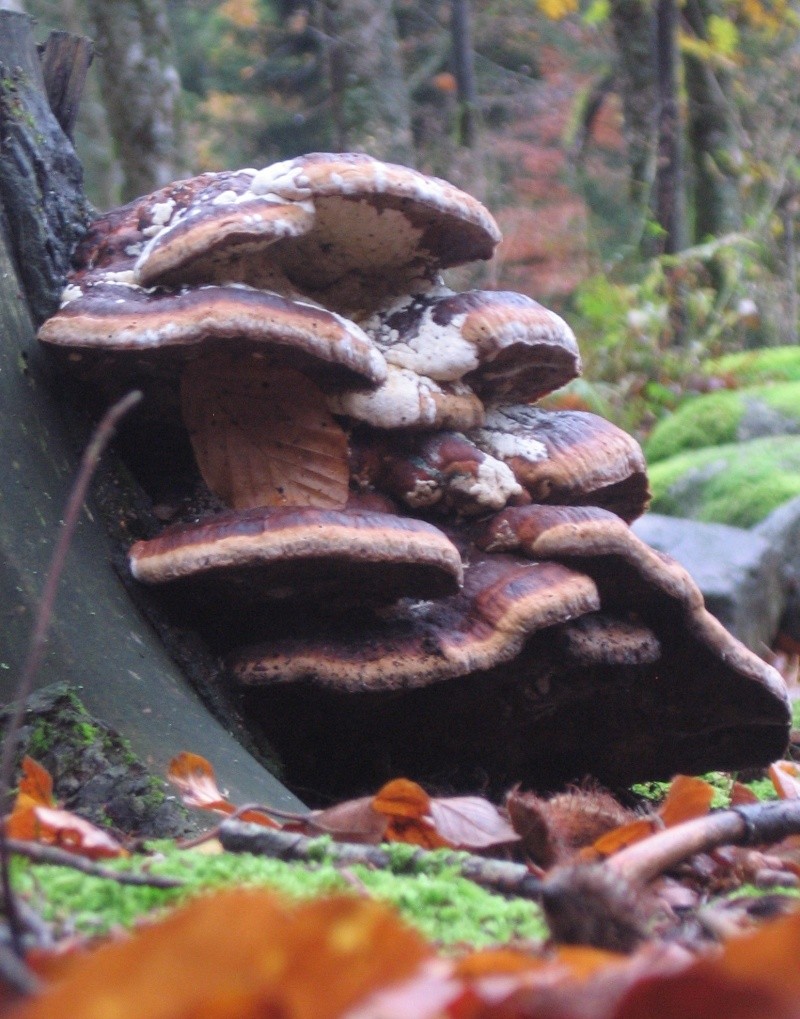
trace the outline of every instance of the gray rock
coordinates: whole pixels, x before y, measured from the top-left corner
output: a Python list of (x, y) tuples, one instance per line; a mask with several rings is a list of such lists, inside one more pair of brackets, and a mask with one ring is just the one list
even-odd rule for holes
[[(635, 522), (632, 527), (638, 537), (654, 548), (672, 556), (690, 572), (703, 593), (708, 609), (741, 641), (757, 653), (770, 644), (777, 631), (785, 607), (789, 580), (783, 567), (783, 553), (767, 535), (726, 525), (705, 523), (650, 513)], [(800, 498), (789, 504), (796, 506), (794, 521), (795, 535), (800, 535)], [(795, 566), (800, 572), (800, 544)], [(782, 506), (769, 519), (782, 511)]]
[(776, 509), (752, 530), (754, 534), (767, 541), (776, 552), (781, 563), (787, 590), (785, 610), (779, 627), (795, 640), (800, 640), (800, 497), (796, 497)]

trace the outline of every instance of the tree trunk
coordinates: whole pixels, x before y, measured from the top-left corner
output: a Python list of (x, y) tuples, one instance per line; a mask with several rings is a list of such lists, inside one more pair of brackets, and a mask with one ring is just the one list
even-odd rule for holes
[(410, 102), (403, 74), (392, 0), (325, 0), (323, 11), (323, 29), (329, 40), (329, 75), (336, 147), (343, 151), (363, 151), (380, 159), (411, 165), (414, 161), (410, 114)]
[(645, 214), (648, 207), (655, 172), (657, 116), (656, 83), (653, 58), (655, 25), (652, 6), (647, 0), (612, 0), (610, 14), (618, 56), (617, 60), (618, 68), (616, 77), (623, 105), (624, 130), (630, 171), (630, 194), (632, 202)]
[(658, 104), (658, 155), (655, 184), (655, 201), (657, 220), (663, 231), (661, 250), (669, 254), (679, 251), (684, 246), (683, 227), (683, 182), (681, 132), (676, 71), (677, 13), (676, 0), (657, 0), (656, 13), (656, 73)]
[(174, 63), (169, 25), (163, 0), (87, 0), (98, 50), (100, 76), (109, 125), (124, 173), (122, 199), (126, 201), (165, 185), (178, 176), (179, 154), (177, 123), (177, 102), (181, 84)]
[(470, 18), (469, 0), (452, 0), (451, 17), (451, 27), (454, 71), (457, 85), (458, 111), (458, 140), (460, 144), (470, 148), (474, 147), (476, 139), (477, 93), (475, 80), (474, 59)]
[[(725, 69), (716, 69), (696, 54), (684, 54), (685, 81), (688, 103), (688, 120), (687, 131), (694, 173), (694, 234), (696, 242), (739, 229), (741, 220), (736, 168), (741, 161), (735, 124), (731, 114), (730, 81)], [(707, 18), (716, 12), (711, 0), (689, 0), (684, 9), (684, 16), (698, 38), (708, 40)]]
[[(65, 430), (74, 417), (63, 404), (63, 385), (52, 384), (35, 340), (34, 325), (57, 308), (72, 248), (85, 227), (86, 217), (79, 164), (70, 143), (50, 109), (29, 17), (0, 11), (0, 245), (0, 518), (0, 701), (7, 704), (15, 694), (52, 549), (76, 465), (76, 457)], [(87, 709), (128, 738), (135, 753), (152, 768), (163, 773), (170, 758), (181, 749), (190, 749), (212, 760), (235, 801), (266, 801), (286, 809), (298, 809), (299, 803), (230, 736), (236, 719), (220, 724), (206, 708), (147, 623), (136, 610), (112, 566), (113, 557), (95, 505), (87, 506), (72, 547), (51, 623), (45, 661), (37, 679), (40, 684), (67, 683), (79, 687)], [(68, 96), (60, 111), (71, 109), (77, 83), (67, 74), (71, 87), (59, 90), (53, 78), (48, 91)]]

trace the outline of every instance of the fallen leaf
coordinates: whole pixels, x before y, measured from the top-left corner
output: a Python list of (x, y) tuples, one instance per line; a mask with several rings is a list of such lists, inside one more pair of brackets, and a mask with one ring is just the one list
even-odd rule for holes
[(677, 775), (671, 782), (666, 796), (657, 813), (666, 827), (671, 827), (679, 823), (708, 814), (715, 791), (713, 786), (701, 779), (693, 776)]
[(387, 817), (375, 811), (373, 804), (373, 797), (369, 796), (343, 802), (327, 809), (313, 812), (309, 817), (286, 825), (286, 829), (301, 831), (313, 835), (323, 832), (341, 841), (378, 845), (384, 839), (388, 823)]
[(43, 994), (26, 1002), (14, 1019), (60, 1019), (72, 1015), (87, 1019), (172, 1019), (264, 1019), (275, 1015), (289, 1019), (334, 1019), (377, 989), (409, 977), (433, 953), (420, 934), (405, 925), (386, 905), (345, 895), (290, 906), (268, 891), (239, 889), (201, 897), (122, 940), (107, 942), (95, 950), (65, 963), (56, 982)]
[[(238, 809), (219, 791), (213, 767), (204, 757), (184, 750), (170, 760), (167, 777), (178, 788), (184, 805), (227, 815), (235, 813)], [(240, 820), (262, 825), (266, 827), (279, 828), (279, 824), (263, 812), (255, 810), (248, 810), (238, 815)]]
[(72, 853), (94, 859), (124, 856), (128, 853), (109, 833), (72, 813), (64, 810), (39, 805), (23, 806), (19, 809), (15, 809), (5, 822), (6, 833), (8, 837), (25, 841), (34, 841), (60, 848)]
[(758, 796), (746, 785), (737, 781), (734, 781), (731, 788), (730, 799), (730, 807), (736, 807), (760, 802)]
[(636, 820), (611, 831), (602, 836), (593, 843), (591, 851), (602, 856), (609, 856), (628, 846), (640, 841), (657, 831), (661, 830), (661, 824), (659, 820), (653, 817)]
[(200, 471), (210, 490), (235, 509), (263, 506), (312, 506), (324, 508), (343, 508), (347, 501), (349, 486), (347, 437), (328, 410), (323, 393), (310, 380), (295, 370), (276, 366), (250, 356), (234, 358), (221, 355), (212, 359), (204, 358), (187, 366), (181, 382), (181, 406)]
[(769, 775), (780, 798), (791, 799), (800, 798), (800, 766), (791, 761), (781, 760), (772, 764), (769, 768)]
[(18, 796), (24, 796), (29, 802), (48, 807), (53, 807), (57, 805), (53, 794), (53, 780), (48, 770), (32, 758), (26, 755), (21, 762), (22, 775), (18, 787)]
[(475, 851), (501, 845), (506, 845), (520, 841), (520, 837), (509, 822), (492, 803), (478, 796), (446, 797), (431, 800), (430, 815), (437, 833), (455, 848)]

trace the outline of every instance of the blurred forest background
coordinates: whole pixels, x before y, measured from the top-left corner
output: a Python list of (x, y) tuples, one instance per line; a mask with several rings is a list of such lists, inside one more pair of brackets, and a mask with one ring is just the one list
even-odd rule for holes
[(703, 357), (745, 347), (798, 342), (796, 219), (800, 205), (800, 12), (789, 0), (164, 0), (15, 0), (1, 4), (37, 17), (42, 37), (53, 27), (93, 37), (97, 52), (76, 138), (93, 204), (103, 210), (180, 177), (209, 170), (262, 165), (313, 150), (361, 150), (447, 178), (481, 198), (496, 215), (505, 236), (496, 261), (457, 282), (522, 291), (561, 311), (574, 327), (584, 352), (585, 378), (558, 394), (558, 403), (598, 410), (641, 436), (689, 390), (710, 384), (696, 369)]

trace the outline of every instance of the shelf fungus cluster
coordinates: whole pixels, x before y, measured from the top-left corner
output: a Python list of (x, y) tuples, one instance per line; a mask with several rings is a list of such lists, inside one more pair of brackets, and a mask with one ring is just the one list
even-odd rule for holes
[[(283, 757), (287, 781), (338, 794), (403, 773), (459, 788), (501, 788), (514, 781), (543, 788), (588, 774), (615, 784), (685, 772), (766, 764), (784, 750), (790, 715), (779, 675), (736, 642), (708, 613), (688, 573), (638, 540), (627, 525), (645, 510), (648, 498), (645, 462), (634, 439), (590, 412), (541, 409), (535, 402), (580, 374), (576, 337), (561, 318), (524, 295), (494, 291), (451, 292), (442, 282), (442, 270), (491, 257), (501, 235), (483, 205), (446, 182), (359, 154), (313, 154), (259, 170), (206, 174), (170, 186), (97, 219), (80, 248), (60, 311), (42, 326), (39, 339), (92, 389), (108, 395), (135, 382), (148, 396), (127, 440), (133, 463), (165, 463), (143, 482), (166, 526), (129, 549), (130, 570), (139, 583), (158, 587), (165, 609), (201, 632), (239, 688), (253, 725)], [(186, 512), (164, 478), (173, 473), (191, 481)]]

